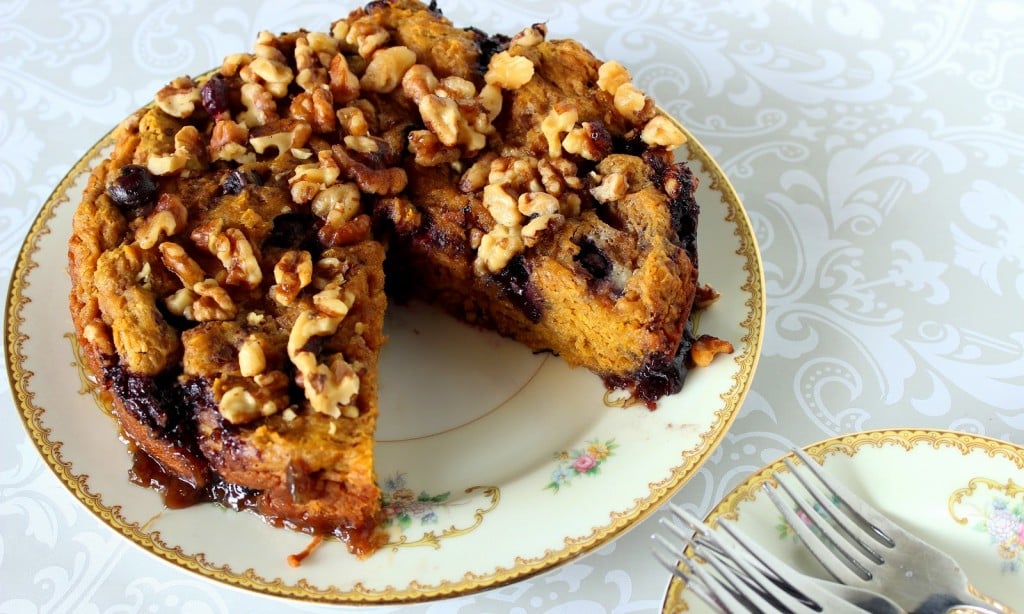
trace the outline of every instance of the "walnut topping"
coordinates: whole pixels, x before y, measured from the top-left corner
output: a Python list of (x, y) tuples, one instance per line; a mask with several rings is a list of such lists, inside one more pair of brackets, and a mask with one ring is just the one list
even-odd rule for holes
[(695, 365), (699, 367), (705, 367), (709, 365), (717, 354), (731, 354), (734, 350), (732, 344), (727, 341), (708, 335), (702, 335), (693, 342), (690, 356)]
[(619, 172), (613, 172), (603, 177), (600, 184), (590, 190), (591, 195), (597, 200), (602, 203), (606, 203), (621, 200), (627, 193), (628, 188), (625, 176)]
[(359, 79), (351, 70), (344, 55), (340, 53), (333, 57), (328, 68), (329, 86), (334, 100), (339, 103), (344, 103), (352, 101), (358, 98), (360, 94), (360, 88)]
[(630, 120), (635, 121), (639, 119), (643, 110), (647, 105), (647, 100), (644, 94), (631, 83), (623, 83), (616, 91), (614, 95), (613, 105), (622, 116)]
[(514, 36), (512, 38), (509, 44), (509, 49), (518, 47), (529, 48), (537, 45), (545, 40), (547, 33), (547, 25), (543, 23), (537, 23), (524, 29)]
[(303, 288), (310, 284), (313, 274), (313, 266), (310, 252), (303, 250), (289, 250), (283, 254), (274, 267), (274, 274), (275, 284), (270, 289), (271, 296), (278, 303), (286, 306), (292, 304)]
[(534, 65), (528, 58), (521, 56), (514, 56), (506, 50), (492, 56), (486, 73), (484, 77), (487, 84), (497, 85), (504, 89), (511, 90), (517, 89), (529, 81), (534, 75)]
[(223, 393), (218, 405), (218, 409), (224, 419), (233, 424), (242, 424), (253, 421), (263, 415), (254, 396), (242, 386), (236, 386)]
[(201, 268), (185, 251), (179, 244), (169, 241), (165, 241), (158, 246), (164, 265), (179, 278), (186, 289), (190, 288), (204, 279), (205, 275)]
[(367, 20), (361, 19), (350, 24), (344, 40), (350, 45), (356, 45), (358, 54), (363, 58), (370, 58), (373, 53), (387, 42), (390, 38), (389, 33), (380, 26)]
[(374, 207), (374, 216), (383, 218), (388, 220), (399, 234), (410, 234), (420, 228), (422, 224), (422, 214), (409, 200), (399, 197), (386, 197), (378, 200)]
[(330, 186), (318, 193), (311, 203), (311, 211), (331, 226), (339, 226), (354, 218), (361, 210), (361, 195), (357, 186), (352, 183), (341, 183)]
[(283, 55), (281, 60), (271, 59), (264, 57), (256, 57), (247, 66), (243, 67), (239, 73), (243, 81), (250, 83), (260, 83), (269, 94), (275, 98), (284, 97), (288, 91), (288, 87), (294, 79), (294, 74), (291, 68), (283, 61)]
[(344, 137), (343, 141), (346, 147), (353, 151), (366, 154), (378, 153), (385, 144), (383, 140), (375, 137), (365, 136), (355, 136), (349, 135)]
[(295, 357), (314, 336), (334, 335), (342, 319), (341, 317), (331, 316), (311, 310), (301, 312), (296, 320), (290, 333), (287, 348), (288, 355), (294, 362)]
[(288, 110), (288, 116), (294, 119), (300, 120), (310, 126), (313, 132), (320, 134), (331, 133), (336, 129), (337, 119), (334, 108), (333, 96), (327, 85), (320, 85), (300, 93), (296, 94), (291, 103)]
[(557, 198), (545, 192), (525, 192), (519, 196), (517, 204), (519, 212), (526, 216), (530, 217), (547, 215), (559, 213), (559, 202)]
[(151, 249), (164, 237), (170, 237), (183, 229), (187, 221), (188, 211), (178, 196), (163, 192), (151, 213), (136, 230), (135, 237), (137, 242), (142, 249)]
[(489, 184), (483, 188), (482, 203), (497, 223), (506, 226), (517, 226), (521, 223), (522, 217), (518, 208), (516, 199), (507, 192), (503, 186), (495, 184)]
[(631, 81), (631, 77), (623, 65), (616, 61), (609, 61), (602, 64), (598, 70), (598, 87), (604, 91), (614, 96), (620, 86)]
[(301, 375), (301, 382), (306, 397), (315, 411), (337, 418), (343, 416), (347, 418), (358, 418), (358, 410), (350, 405), (358, 393), (360, 384), (358, 375), (341, 354), (333, 354), (325, 364), (317, 364), (314, 356), (309, 352), (300, 352), (294, 360)]
[(172, 81), (155, 95), (155, 103), (162, 111), (174, 117), (181, 118), (187, 118), (191, 116), (197, 104), (200, 100), (200, 90), (196, 83), (190, 77), (184, 76)]
[(409, 180), (404, 169), (397, 167), (381, 169), (374, 169), (353, 159), (341, 145), (334, 145), (331, 150), (338, 167), (346, 178), (354, 180), (359, 189), (366, 193), (380, 195), (394, 195), (404, 190)]
[(192, 306), (193, 317), (197, 322), (233, 320), (237, 313), (237, 308), (233, 300), (224, 288), (214, 279), (207, 279), (192, 286), (192, 291), (198, 296)]
[(562, 154), (561, 135), (571, 130), (574, 126), (578, 119), (578, 113), (575, 104), (560, 102), (553, 107), (541, 122), (541, 130), (547, 141), (549, 158), (559, 158)]
[(266, 368), (266, 359), (262, 344), (258, 338), (253, 335), (249, 335), (243, 342), (239, 348), (238, 355), (239, 368), (242, 376), (247, 377), (251, 377), (263, 373)]
[(195, 169), (203, 167), (200, 157), (204, 152), (206, 148), (198, 131), (194, 126), (185, 125), (174, 136), (175, 149), (173, 153), (166, 155), (149, 155), (146, 161), (147, 170), (153, 174), (160, 176), (174, 174), (186, 169)]
[(233, 77), (238, 75), (242, 67), (248, 64), (255, 57), (251, 54), (245, 53), (236, 53), (225, 56), (219, 72), (225, 77)]
[(672, 123), (673, 122), (663, 115), (657, 115), (648, 121), (641, 133), (641, 140), (648, 145), (664, 147), (670, 150), (676, 149), (687, 141), (686, 137), (682, 131)]
[(341, 128), (347, 135), (358, 136), (366, 136), (369, 132), (369, 127), (365, 115), (362, 110), (357, 107), (349, 106), (340, 109), (336, 112), (336, 116)]
[(416, 53), (404, 46), (396, 46), (377, 50), (373, 55), (360, 81), (360, 87), (365, 90), (383, 93), (391, 92), (398, 86), (407, 70), (416, 63)]
[(422, 167), (433, 167), (458, 161), (461, 155), (458, 149), (444, 146), (433, 132), (426, 130), (414, 130), (408, 134), (408, 150), (415, 155), (415, 163)]
[(517, 226), (505, 226), (499, 224), (481, 238), (474, 266), (478, 274), (501, 272), (513, 257), (523, 251), (524, 245), (521, 234), (521, 229)]
[(480, 91), (478, 96), (479, 102), (486, 112), (489, 121), (493, 122), (496, 117), (500, 114), (503, 104), (503, 95), (500, 87), (494, 84), (486, 84)]
[(243, 232), (237, 228), (229, 228), (221, 234), (215, 236), (212, 240), (212, 252), (220, 261), (227, 272), (226, 284), (254, 288), (262, 282), (262, 271), (252, 245)]
[(523, 227), (521, 233), (525, 247), (532, 247), (538, 243), (543, 233), (549, 229), (554, 229), (564, 223), (565, 219), (563, 215), (556, 213), (548, 213), (537, 216), (530, 221)]
[(355, 300), (354, 294), (347, 291), (342, 295), (340, 283), (336, 281), (330, 283), (323, 289), (313, 296), (314, 305), (320, 313), (333, 317), (343, 318), (348, 312)]
[(422, 98), (434, 92), (440, 83), (432, 71), (428, 66), (421, 64), (415, 64), (408, 69), (403, 76), (402, 81), (403, 92), (418, 105)]
[(323, 150), (318, 153), (318, 163), (303, 164), (296, 167), (293, 175), (289, 180), (292, 199), (297, 203), (307, 203), (314, 199), (319, 192), (333, 185), (337, 180), (340, 174), (340, 169), (331, 151)]
[(216, 120), (211, 136), (208, 149), (210, 158), (215, 161), (220, 160), (232, 161), (240, 163), (252, 162), (256, 157), (248, 150), (247, 145), (249, 138), (249, 131), (247, 127), (229, 119)]
[(275, 148), (279, 155), (290, 152), (294, 148), (300, 148), (306, 145), (312, 133), (311, 126), (307, 122), (293, 119), (277, 120), (256, 128), (252, 132), (249, 141), (256, 153), (263, 154), (270, 148)]
[(491, 170), (491, 165), (497, 156), (492, 152), (488, 152), (480, 157), (470, 168), (463, 173), (458, 186), (460, 191), (466, 193), (472, 193), (480, 190), (489, 183), (489, 177)]
[(266, 124), (278, 118), (277, 106), (273, 96), (261, 85), (257, 83), (244, 83), (240, 89), (241, 102), (247, 109), (238, 116), (239, 122), (250, 128)]
[(193, 305), (197, 296), (189, 287), (179, 289), (164, 300), (165, 305), (172, 314), (194, 320)]
[(569, 131), (562, 143), (563, 148), (571, 154), (579, 155), (588, 160), (595, 161), (600, 161), (612, 150), (611, 134), (601, 122), (583, 122), (580, 126)]
[(557, 197), (561, 197), (567, 188), (577, 190), (582, 188), (582, 183), (577, 175), (577, 167), (571, 160), (564, 158), (557, 158), (553, 159), (544, 159), (539, 161), (537, 169), (540, 175), (543, 190)]

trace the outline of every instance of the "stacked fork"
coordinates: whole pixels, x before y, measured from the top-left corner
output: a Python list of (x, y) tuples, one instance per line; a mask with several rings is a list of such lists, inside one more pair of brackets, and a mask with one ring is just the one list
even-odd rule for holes
[[(835, 579), (837, 584), (800, 574), (760, 548), (728, 522), (720, 519), (718, 526), (730, 536), (732, 543), (675, 505), (669, 505), (673, 515), (689, 527), (683, 530), (670, 516), (659, 520), (688, 546), (683, 561), (675, 562), (656, 549), (657, 558), (687, 583), (692, 592), (720, 612), (843, 612), (847, 611), (940, 613), (959, 610), (995, 614), (1011, 614), (1012, 609), (980, 594), (971, 586), (961, 568), (952, 558), (904, 530), (824, 473), (804, 451), (794, 448), (793, 453), (803, 461), (799, 468), (787, 457), (783, 461), (799, 485), (793, 484), (793, 478), (777, 472), (772, 475), (779, 489), (764, 485), (763, 489), (810, 552)], [(665, 537), (654, 535), (661, 548), (679, 553)], [(780, 490), (791, 500), (785, 502)]]

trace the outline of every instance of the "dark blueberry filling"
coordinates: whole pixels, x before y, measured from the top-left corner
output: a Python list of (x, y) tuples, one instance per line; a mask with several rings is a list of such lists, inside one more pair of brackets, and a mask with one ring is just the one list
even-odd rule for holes
[(272, 247), (305, 249), (315, 255), (320, 252), (319, 243), (317, 236), (317, 218), (308, 213), (288, 213), (275, 216), (273, 226), (264, 243), (263, 247)]
[(158, 186), (153, 175), (143, 166), (131, 164), (121, 168), (120, 175), (108, 186), (107, 194), (117, 206), (126, 212), (140, 208), (154, 202), (158, 193)]
[(250, 170), (232, 169), (225, 177), (219, 189), (219, 193), (233, 195), (238, 194), (243, 191), (246, 187), (252, 186), (257, 187), (263, 185), (263, 178), (258, 174)]
[(696, 238), (700, 208), (694, 196), (696, 185), (696, 179), (688, 167), (681, 162), (668, 167), (663, 174), (663, 182), (670, 198), (669, 205), (672, 225), (676, 232), (683, 247), (687, 252), (694, 266), (698, 265)]
[(230, 87), (228, 81), (221, 74), (215, 74), (205, 83), (200, 92), (200, 98), (202, 106), (210, 116), (215, 117), (225, 114), (230, 114), (231, 110), (230, 99)]
[(610, 260), (596, 244), (588, 238), (585, 237), (578, 242), (579, 252), (574, 258), (585, 271), (590, 275), (593, 280), (598, 281), (602, 280), (608, 277), (612, 269), (612, 265)]
[(692, 329), (692, 323), (688, 321), (679, 348), (674, 356), (653, 356), (639, 369), (633, 375), (624, 377), (617, 376), (604, 378), (606, 386), (612, 389), (622, 389), (629, 390), (635, 398), (645, 403), (649, 409), (655, 409), (660, 398), (677, 393), (681, 390), (689, 370), (689, 356), (694, 340)]
[(500, 34), (490, 35), (474, 27), (466, 27), (465, 30), (472, 33), (476, 36), (480, 52), (478, 60), (478, 69), (482, 75), (487, 71), (491, 58), (495, 55), (507, 49), (511, 40), (508, 36)]
[(163, 374), (155, 376), (144, 376), (132, 373), (119, 364), (105, 369), (105, 377), (126, 409), (139, 420), (155, 431), (159, 436), (185, 448), (191, 448), (189, 442), (194, 440), (194, 425), (192, 405), (172, 374)]
[(505, 268), (492, 276), (501, 288), (506, 298), (532, 322), (539, 322), (542, 315), (541, 306), (535, 291), (530, 283), (530, 276), (524, 257), (520, 254), (511, 259)]

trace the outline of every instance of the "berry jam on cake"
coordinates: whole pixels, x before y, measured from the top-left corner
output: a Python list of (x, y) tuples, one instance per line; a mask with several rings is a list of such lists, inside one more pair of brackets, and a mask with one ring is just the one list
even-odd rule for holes
[(706, 335), (695, 340), (688, 326), (692, 309), (714, 301), (715, 292), (697, 282), (695, 177), (672, 153), (686, 138), (633, 83), (620, 63), (599, 61), (576, 41), (546, 39), (546, 26), (537, 24), (510, 38), (454, 26), (435, 9), (411, 0), (369, 3), (323, 32), (261, 33), (252, 52), (228, 56), (217, 71), (200, 79), (177, 77), (117, 129), (114, 152), (94, 171), (75, 217), (69, 252), (72, 315), (87, 366), (102, 384), (123, 430), (140, 452), (136, 478), (174, 492), (181, 504), (210, 499), (255, 510), (275, 523), (321, 535), (337, 534), (362, 556), (378, 547), (379, 492), (373, 472), (373, 434), (377, 416), (377, 368), (387, 296), (432, 302), (472, 325), (490, 329), (589, 370), (653, 408), (661, 397), (679, 391), (688, 367), (733, 349), (727, 342)]

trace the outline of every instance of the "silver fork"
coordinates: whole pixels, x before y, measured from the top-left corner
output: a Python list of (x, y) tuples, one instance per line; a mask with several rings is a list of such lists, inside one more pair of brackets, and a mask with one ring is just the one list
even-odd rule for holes
[(669, 509), (675, 517), (665, 516), (658, 519), (684, 546), (679, 546), (659, 534), (651, 535), (656, 544), (654, 555), (670, 572), (683, 580), (692, 593), (704, 601), (717, 612), (790, 612), (794, 614), (820, 612), (901, 614), (906, 612), (886, 598), (866, 590), (833, 583), (803, 575), (785, 564), (759, 546), (727, 520), (719, 520), (718, 526), (723, 532), (709, 527), (678, 506), (669, 503)]
[[(992, 614), (1014, 612), (1010, 608), (978, 593), (970, 584), (960, 566), (948, 555), (901, 528), (829, 476), (802, 450), (794, 448), (792, 452), (803, 461), (801, 470), (787, 457), (784, 462), (801, 486), (794, 486), (788, 477), (776, 472), (772, 477), (793, 503), (786, 503), (776, 488), (764, 484), (762, 488), (809, 551), (839, 583), (870, 589), (888, 596), (901, 606), (912, 612), (943, 612), (953, 609), (965, 609)], [(825, 488), (824, 494), (814, 482), (812, 476)]]

